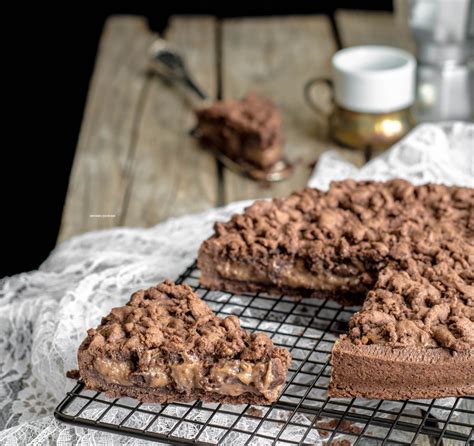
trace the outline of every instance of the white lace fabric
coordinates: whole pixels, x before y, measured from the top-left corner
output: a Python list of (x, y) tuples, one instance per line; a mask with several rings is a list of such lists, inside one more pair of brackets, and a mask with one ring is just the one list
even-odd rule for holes
[[(141, 440), (69, 426), (55, 420), (52, 414), (56, 406), (74, 384), (65, 375), (67, 370), (77, 367), (76, 352), (88, 328), (96, 326), (112, 307), (123, 305), (134, 290), (150, 286), (166, 278), (175, 279), (195, 258), (200, 243), (211, 234), (214, 221), (227, 219), (251, 202), (231, 203), (226, 207), (170, 220), (148, 229), (116, 228), (82, 234), (58, 246), (38, 270), (20, 274), (2, 279), (0, 283), (0, 430), (0, 444), (12, 445), (35, 444), (145, 444)], [(347, 178), (383, 180), (398, 177), (404, 178), (417, 184), (431, 182), (474, 187), (474, 124), (456, 123), (436, 125), (423, 124), (386, 153), (359, 169), (337, 157), (333, 151), (326, 152), (321, 158), (309, 182), (312, 187), (327, 188), (330, 181)]]

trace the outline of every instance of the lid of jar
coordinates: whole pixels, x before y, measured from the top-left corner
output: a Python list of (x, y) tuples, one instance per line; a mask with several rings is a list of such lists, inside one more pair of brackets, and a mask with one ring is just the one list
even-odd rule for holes
[(416, 61), (414, 57), (406, 51), (394, 47), (365, 45), (363, 46), (350, 47), (337, 52), (333, 57), (332, 62), (335, 101), (339, 106), (352, 111), (368, 113), (381, 113), (399, 110), (406, 108), (413, 104), (415, 96), (415, 79)]

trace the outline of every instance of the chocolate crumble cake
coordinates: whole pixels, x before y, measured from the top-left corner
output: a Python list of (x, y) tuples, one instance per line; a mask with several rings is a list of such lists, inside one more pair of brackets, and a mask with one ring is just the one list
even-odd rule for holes
[(355, 314), (349, 324), (349, 332), (338, 340), (332, 352), (332, 374), (329, 392), (331, 396), (359, 396), (390, 399), (421, 398), (474, 394), (474, 189), (430, 184), (415, 186), (403, 180), (381, 182), (345, 180), (333, 183), (327, 192), (309, 188), (293, 194), (286, 198), (257, 202), (225, 223), (216, 223), (214, 235), (203, 243), (199, 251), (198, 264), (202, 271), (201, 282), (203, 286), (235, 292), (259, 291), (303, 297), (308, 296), (333, 299), (344, 305), (362, 305), (361, 311)]
[(241, 100), (218, 101), (206, 108), (202, 108), (195, 111), (198, 122), (195, 132), (203, 145), (212, 147), (223, 152), (226, 156), (237, 162), (243, 162), (248, 163), (262, 170), (270, 170), (276, 163), (282, 159), (282, 116), (273, 102), (254, 93), (250, 93)]
[(278, 397), (286, 378), (291, 359), (289, 352), (283, 348), (274, 347), (272, 341), (262, 333), (249, 333), (240, 327), (238, 318), (232, 315), (223, 319), (216, 316), (207, 305), (186, 285), (178, 285), (166, 280), (152, 289), (136, 291), (125, 306), (113, 309), (96, 329), (90, 329), (78, 352), (79, 373), (88, 388), (103, 391), (110, 397), (129, 396), (145, 402), (163, 403), (167, 402), (200, 400), (210, 402), (269, 404)]

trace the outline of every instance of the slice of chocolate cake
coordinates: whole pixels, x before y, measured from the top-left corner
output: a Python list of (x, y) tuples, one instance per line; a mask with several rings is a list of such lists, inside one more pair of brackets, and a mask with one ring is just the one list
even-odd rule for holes
[(257, 202), (225, 223), (216, 223), (214, 235), (202, 244), (198, 258), (202, 286), (236, 292), (261, 292), (333, 299), (343, 304), (363, 304), (362, 311), (354, 316), (350, 323), (350, 333), (337, 342), (332, 355), (333, 372), (330, 393), (334, 396), (362, 396), (397, 399), (411, 397), (433, 397), (474, 393), (474, 189), (430, 184), (416, 187), (403, 180), (380, 182), (346, 180), (332, 184), (327, 192), (311, 189), (295, 193), (287, 198)]
[(141, 401), (163, 403), (167, 402), (200, 400), (210, 402), (269, 404), (278, 397), (286, 378), (291, 359), (289, 352), (283, 348), (274, 347), (272, 342), (265, 334), (251, 334), (241, 328), (237, 316), (231, 316), (221, 319), (186, 285), (176, 285), (168, 280), (152, 288), (135, 292), (125, 306), (113, 309), (96, 329), (90, 329), (78, 352), (79, 373), (87, 388), (106, 392), (109, 397), (129, 396)]
[(195, 111), (198, 121), (195, 131), (202, 144), (223, 152), (228, 157), (237, 162), (244, 162), (263, 170), (269, 170), (283, 157), (282, 144), (282, 117), (276, 106), (269, 100), (251, 92), (241, 100), (218, 101), (206, 108), (199, 109)]

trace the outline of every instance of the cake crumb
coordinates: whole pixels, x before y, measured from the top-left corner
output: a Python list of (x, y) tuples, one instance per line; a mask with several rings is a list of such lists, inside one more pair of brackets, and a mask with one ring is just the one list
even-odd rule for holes
[(66, 372), (66, 377), (68, 378), (77, 380), (80, 379), (80, 374), (79, 370), (75, 369), (72, 369)]

